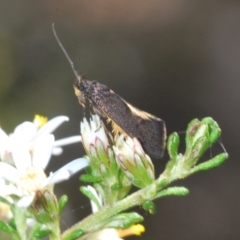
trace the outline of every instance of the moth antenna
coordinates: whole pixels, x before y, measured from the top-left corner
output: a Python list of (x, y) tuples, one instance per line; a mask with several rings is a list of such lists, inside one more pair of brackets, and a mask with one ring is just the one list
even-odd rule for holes
[(55, 24), (53, 22), (52, 27), (52, 28), (55, 38), (63, 52), (71, 66), (72, 69), (76, 77), (81, 81), (82, 81), (82, 79), (80, 75), (78, 73), (74, 66), (74, 64), (67, 52), (66, 49), (65, 49), (57, 35), (55, 28)]

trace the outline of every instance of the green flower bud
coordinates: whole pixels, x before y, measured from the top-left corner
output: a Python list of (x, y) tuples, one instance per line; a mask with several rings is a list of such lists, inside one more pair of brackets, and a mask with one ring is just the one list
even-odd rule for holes
[(221, 130), (218, 125), (216, 121), (215, 121), (211, 118), (209, 117), (204, 118), (201, 122), (207, 124), (209, 128), (209, 142), (212, 144), (216, 142), (219, 138), (221, 135)]
[(45, 191), (38, 191), (36, 192), (36, 196), (34, 201), (30, 207), (30, 210), (32, 214), (33, 214), (37, 221), (43, 223), (47, 225), (49, 222), (50, 224), (54, 221), (59, 217), (58, 215), (59, 211), (58, 202), (55, 195), (47, 190), (43, 190)]
[(116, 159), (118, 164), (125, 174), (134, 185), (140, 188), (144, 188), (150, 184), (155, 180), (154, 171), (154, 167), (148, 155), (144, 152), (140, 143), (136, 138), (131, 139), (130, 137), (126, 137), (126, 140), (123, 135), (119, 135), (117, 139), (116, 144), (113, 148), (116, 155)]

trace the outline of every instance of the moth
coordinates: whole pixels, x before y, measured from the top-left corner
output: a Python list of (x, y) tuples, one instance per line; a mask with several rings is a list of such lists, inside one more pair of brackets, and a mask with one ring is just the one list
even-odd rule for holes
[(73, 63), (58, 37), (53, 24), (53, 32), (57, 41), (69, 62), (76, 77), (76, 80), (74, 84), (74, 90), (79, 102), (84, 108), (87, 104), (93, 113), (95, 113), (108, 120), (107, 121), (112, 123), (112, 128), (116, 137), (120, 133), (126, 134), (132, 138), (137, 138), (141, 144), (144, 150), (149, 156), (157, 159), (162, 157), (165, 149), (166, 133), (166, 129), (165, 122), (161, 119), (144, 111), (138, 109), (126, 101), (112, 90), (105, 85), (94, 80), (86, 80), (81, 77), (76, 70)]

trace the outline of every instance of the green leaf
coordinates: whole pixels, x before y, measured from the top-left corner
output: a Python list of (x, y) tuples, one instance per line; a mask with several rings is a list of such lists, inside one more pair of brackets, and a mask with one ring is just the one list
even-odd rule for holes
[(170, 158), (176, 160), (178, 155), (178, 149), (180, 141), (179, 136), (175, 131), (174, 133), (173, 133), (168, 137), (167, 146), (168, 151)]
[(51, 231), (47, 229), (40, 229), (36, 231), (35, 231), (33, 235), (35, 236), (33, 237), (41, 238), (46, 237), (48, 234), (49, 236), (49, 234)]
[(148, 201), (144, 201), (142, 205), (143, 209), (147, 211), (152, 214), (156, 213), (156, 206), (152, 201), (146, 200)]
[(1, 196), (0, 197), (0, 202), (4, 203), (11, 206), (12, 204), (5, 198)]
[(80, 180), (87, 183), (98, 183), (102, 181), (102, 178), (100, 177), (95, 176), (88, 174), (83, 174), (80, 176)]
[(122, 229), (127, 228), (136, 223), (142, 222), (145, 219), (142, 216), (135, 212), (130, 212), (132, 213), (122, 213), (115, 216), (109, 219), (107, 224), (103, 227), (106, 228), (120, 228)]
[(0, 220), (0, 229), (5, 232), (12, 233), (16, 233), (15, 229), (13, 228), (9, 225), (3, 221)]
[(87, 187), (83, 186), (81, 188), (80, 186), (80, 191), (87, 197), (91, 200), (97, 205), (98, 209), (102, 208), (101, 207), (99, 200), (97, 198)]
[(79, 238), (85, 234), (83, 230), (79, 229), (78, 229), (76, 230), (75, 230), (72, 232), (68, 234), (67, 233), (67, 237), (66, 235), (62, 240), (73, 240)]
[(164, 197), (169, 196), (184, 196), (189, 194), (189, 190), (187, 188), (183, 187), (170, 187), (168, 188), (163, 190), (157, 193), (156, 197), (155, 198), (155, 199)]
[(51, 231), (45, 227), (44, 228), (43, 230), (42, 224), (36, 222), (29, 230), (28, 238), (29, 240), (33, 240), (37, 239), (42, 238), (48, 235)]
[(122, 185), (120, 183), (116, 183), (112, 185), (111, 188), (113, 191), (117, 191), (122, 188)]
[(219, 166), (224, 162), (227, 160), (228, 156), (228, 154), (226, 153), (222, 153), (209, 160), (205, 162), (201, 163), (196, 166), (191, 170), (191, 174), (194, 173), (198, 172), (199, 171), (206, 171)]
[(59, 206), (59, 216), (61, 214), (68, 201), (68, 196), (66, 195), (62, 195), (64, 196), (61, 196), (58, 202)]

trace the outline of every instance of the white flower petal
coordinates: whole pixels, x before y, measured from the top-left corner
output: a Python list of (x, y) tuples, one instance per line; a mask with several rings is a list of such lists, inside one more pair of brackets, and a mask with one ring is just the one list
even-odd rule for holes
[(66, 169), (61, 169), (61, 171), (59, 171), (59, 170), (53, 173), (48, 177), (43, 185), (43, 187), (47, 187), (45, 186), (55, 184), (69, 179), (71, 175)]
[[(95, 189), (96, 188), (91, 187), (93, 186), (88, 185), (87, 187), (95, 197), (97, 199), (99, 206), (102, 206), (103, 202), (102, 204), (102, 198), (100, 198), (100, 197), (97, 193)], [(98, 207), (94, 201), (90, 200), (92, 211), (92, 213), (97, 213), (95, 212), (99, 211)]]
[(43, 134), (50, 133), (51, 133), (57, 128), (64, 122), (69, 120), (70, 119), (66, 116), (60, 116), (56, 117), (50, 120), (42, 127), (41, 127), (37, 133), (37, 134), (36, 138)]
[(43, 169), (45, 169), (49, 162), (52, 152), (54, 141), (54, 136), (51, 134), (43, 134), (45, 135), (41, 135), (34, 143), (32, 160), (32, 164), (33, 166), (37, 166)]
[(45, 186), (52, 184), (58, 183), (62, 181), (67, 180), (73, 175), (90, 164), (88, 162), (85, 158), (80, 158), (75, 160), (74, 160), (69, 163), (65, 165), (61, 168), (55, 172), (51, 174), (44, 184), (42, 185)]
[(81, 142), (81, 136), (79, 135), (75, 136), (73, 136), (65, 138), (58, 140), (57, 139), (54, 143), (54, 147), (58, 147), (71, 144), (74, 143)]
[(4, 179), (9, 180), (11, 182), (16, 182), (17, 178), (17, 169), (10, 165), (6, 163), (2, 162), (0, 162), (0, 177)]
[(19, 207), (25, 207), (25, 208), (29, 206), (33, 201), (35, 197), (35, 193), (30, 194), (32, 195), (22, 197), (18, 202), (17, 205)]
[(82, 137), (82, 141), (86, 150), (89, 151), (89, 147), (91, 144), (95, 144), (97, 138), (102, 139), (100, 140), (104, 143), (102, 144), (107, 147), (109, 145), (108, 138), (99, 116), (97, 115), (92, 115), (92, 119), (91, 119), (89, 124), (86, 119), (87, 118), (84, 118), (80, 125), (81, 133)]
[(20, 196), (21, 193), (20, 192), (14, 185), (10, 184), (6, 184), (6, 181), (4, 179), (0, 178), (0, 196), (1, 196), (5, 197), (10, 195), (12, 194)]
[(63, 151), (64, 150), (60, 147), (54, 147), (52, 151), (52, 155), (60, 155)]
[(1, 193), (2, 195), (4, 191), (5, 196), (8, 196), (13, 194), (14, 195), (21, 196), (22, 194), (22, 192), (15, 186), (11, 184), (12, 185), (6, 185), (5, 189), (1, 189)]
[[(31, 218), (27, 218), (26, 221), (27, 226), (31, 228), (33, 228), (36, 224), (36, 220), (35, 220)], [(44, 226), (44, 225), (43, 224), (43, 226)], [(42, 227), (41, 228), (42, 230)]]
[(65, 165), (57, 171), (60, 171), (61, 169), (65, 169), (69, 171), (71, 175), (73, 175), (82, 169), (88, 166), (89, 164), (88, 160), (84, 158), (79, 158), (77, 159), (72, 161)]
[(32, 122), (30, 122), (26, 121), (16, 127), (13, 133), (13, 134), (10, 135), (10, 137), (18, 138), (19, 140), (29, 142), (33, 137), (36, 134), (37, 130), (37, 126)]
[(99, 231), (94, 232), (86, 234), (85, 236), (84, 234), (85, 239), (90, 240), (104, 240), (108, 239), (113, 240), (124, 240), (118, 236), (118, 233), (116, 229), (112, 228), (106, 228), (104, 229), (103, 229)]
[(4, 179), (0, 178), (0, 196), (4, 196), (2, 197), (8, 196), (12, 194), (19, 196), (21, 195), (21, 191), (13, 185), (11, 184), (6, 184), (6, 181)]
[(31, 166), (31, 156), (27, 145), (18, 141), (19, 142), (16, 142), (12, 143), (12, 154), (14, 162), (15, 165), (17, 169), (22, 170), (20, 169), (25, 169), (27, 167)]

